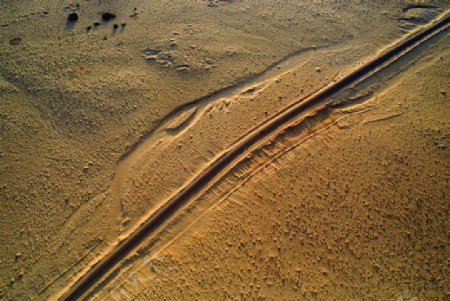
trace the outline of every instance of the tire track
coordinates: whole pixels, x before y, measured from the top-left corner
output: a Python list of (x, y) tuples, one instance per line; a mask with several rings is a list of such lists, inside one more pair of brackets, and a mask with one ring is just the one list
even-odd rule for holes
[(331, 103), (333, 97), (343, 90), (355, 85), (382, 70), (421, 45), (425, 45), (430, 38), (440, 33), (447, 31), (450, 18), (446, 12), (441, 18), (429, 25), (425, 26), (403, 39), (396, 45), (389, 48), (380, 55), (358, 69), (306, 99), (300, 100), (278, 113), (234, 145), (188, 185), (171, 199), (162, 207), (135, 232), (119, 244), (116, 250), (100, 261), (83, 277), (62, 295), (61, 300), (75, 300), (80, 298), (105, 276), (130, 253), (135, 250), (146, 237), (158, 231), (167, 221), (171, 219), (193, 199), (212, 185), (243, 158), (269, 138), (287, 126), (300, 115), (312, 109)]

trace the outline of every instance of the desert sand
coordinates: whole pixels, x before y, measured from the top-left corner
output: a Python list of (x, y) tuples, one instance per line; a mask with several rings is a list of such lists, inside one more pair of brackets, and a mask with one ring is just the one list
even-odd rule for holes
[[(0, 103), (1, 107), (0, 182), (0, 298), (7, 300), (353, 300), (447, 300), (449, 296), (449, 163), (448, 148), (450, 127), (448, 1), (405, 2), (401, 1), (241, 1), (90, 1), (75, 3), (56, 1), (3, 1), (0, 5)], [(254, 134), (294, 106), (313, 99), (328, 87), (338, 84), (350, 74), (356, 74), (353, 85), (343, 85), (342, 91), (321, 100), (268, 131)], [(427, 37), (361, 77), (356, 71), (428, 28), (434, 29)]]

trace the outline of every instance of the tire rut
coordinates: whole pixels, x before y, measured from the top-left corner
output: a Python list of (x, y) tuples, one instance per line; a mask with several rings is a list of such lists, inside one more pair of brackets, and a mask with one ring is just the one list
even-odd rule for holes
[(88, 297), (93, 288), (110, 274), (113, 269), (138, 247), (140, 243), (150, 235), (154, 235), (183, 209), (187, 207), (196, 198), (222, 178), (225, 174), (245, 158), (253, 151), (262, 145), (268, 140), (287, 128), (301, 116), (308, 112), (317, 110), (321, 107), (333, 107), (338, 108), (350, 104), (341, 100), (336, 102), (340, 93), (357, 85), (372, 77), (376, 77), (386, 69), (403, 57), (411, 53), (420, 46), (427, 46), (431, 38), (447, 32), (450, 19), (449, 15), (446, 13), (434, 22), (419, 29), (358, 69), (306, 99), (301, 99), (270, 118), (263, 124), (235, 144), (190, 183), (180, 191), (138, 228), (138, 230), (122, 241), (114, 251), (100, 261), (83, 277), (77, 281), (61, 295), (60, 300), (76, 300), (83, 297)]

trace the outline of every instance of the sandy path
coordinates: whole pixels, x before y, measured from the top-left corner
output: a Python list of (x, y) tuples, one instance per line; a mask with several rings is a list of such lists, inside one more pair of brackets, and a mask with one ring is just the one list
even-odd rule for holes
[[(401, 74), (379, 85), (375, 81), (361, 82), (362, 86), (373, 92), (367, 103), (356, 94), (355, 100), (329, 114), (323, 109), (278, 136), (262, 150), (258, 149), (226, 177), (155, 238), (150, 238), (130, 263), (123, 266), (123, 272), (98, 290), (94, 300), (140, 300), (172, 298), (201, 299), (338, 300), (444, 300), (448, 290), (448, 284), (445, 280), (448, 273), (448, 156), (445, 149), (448, 144), (448, 88), (445, 80), (449, 76), (443, 67), (448, 66), (448, 35), (422, 54), (397, 66)], [(419, 75), (424, 81), (416, 81)]]
[[(249, 154), (249, 151), (259, 146), (268, 138), (280, 132), (280, 128), (300, 117), (304, 118), (305, 112), (310, 112), (330, 102), (330, 98), (344, 98), (339, 93), (347, 94), (354, 89), (356, 84), (365, 85), (363, 81), (377, 76), (392, 63), (402, 62), (401, 58), (436, 34), (447, 29), (448, 17), (444, 16), (441, 21), (418, 33), (413, 35), (395, 47), (391, 48), (383, 54), (359, 69), (304, 101), (302, 101), (283, 111), (279, 115), (275, 116), (262, 126), (256, 129), (224, 154), (195, 180), (169, 201), (160, 209), (131, 236), (123, 241), (118, 250), (94, 268), (86, 279), (79, 284), (82, 291), (87, 288), (82, 283), (92, 283), (92, 279), (97, 279), (113, 265), (123, 258), (149, 234), (162, 225), (166, 224), (168, 219), (176, 212), (187, 205), (188, 201), (205, 190), (206, 183), (213, 183)], [(148, 147), (147, 141), (151, 141), (150, 146), (155, 144), (154, 136), (150, 135), (148, 139), (139, 144)], [(335, 108), (344, 106), (333, 101)], [(127, 158), (134, 158), (134, 152), (132, 152)], [(169, 120), (163, 128), (173, 123)], [(253, 83), (244, 86), (247, 90)], [(78, 294), (75, 289), (73, 297)], [(346, 91), (341, 92), (345, 88), (350, 88)], [(182, 115), (187, 111), (181, 110)], [(120, 170), (127, 170), (122, 166)], [(141, 155), (143, 151), (136, 152)], [(181, 116), (175, 114), (175, 118)], [(140, 146), (134, 149), (140, 150)], [(126, 162), (130, 165), (134, 162)], [(118, 179), (122, 178), (119, 173)], [(357, 86), (356, 90), (361, 89)]]

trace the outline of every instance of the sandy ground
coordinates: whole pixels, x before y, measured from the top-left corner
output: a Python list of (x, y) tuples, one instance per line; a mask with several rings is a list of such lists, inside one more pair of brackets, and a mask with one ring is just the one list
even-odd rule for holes
[[(0, 129), (0, 202), (0, 298), (13, 300), (48, 299), (67, 287), (164, 202), (249, 130), (299, 98), (305, 97), (356, 68), (392, 42), (436, 17), (450, 4), (445, 1), (413, 3), (398, 1), (369, 2), (281, 1), (86, 1), (77, 5), (59, 1), (3, 1), (0, 5)], [(143, 299), (280, 299), (316, 298), (323, 299), (448, 299), (448, 151), (448, 38), (365, 101), (362, 108), (313, 120), (310, 128), (322, 131), (311, 139), (296, 135), (299, 145), (277, 158), (266, 148), (260, 162), (246, 162), (205, 195), (205, 200), (166, 232), (156, 253), (151, 248), (128, 267), (139, 272), (137, 282), (122, 273), (97, 293), (119, 299), (139, 295)], [(110, 21), (101, 20), (105, 11), (117, 15)], [(67, 23), (67, 16), (75, 11), (80, 19)], [(124, 290), (111, 290), (124, 280)], [(248, 174), (253, 174), (245, 184), (238, 184)], [(260, 168), (269, 158), (274, 159), (267, 167)]]
[(150, 241), (148, 247), (133, 259), (134, 263), (124, 269), (121, 275), (99, 290), (96, 300), (165, 300), (169, 299), (308, 300), (446, 300), (450, 292), (448, 283), (449, 229), (448, 219), (449, 209), (448, 169), (449, 161), (447, 147), (449, 135), (448, 70), (450, 52), (447, 35), (439, 44), (408, 63), (408, 67), (380, 87), (365, 101), (330, 114), (319, 112), (292, 130), (297, 133), (278, 137), (264, 147), (265, 151), (255, 152), (247, 162), (243, 162), (207, 192), (160, 236)]

